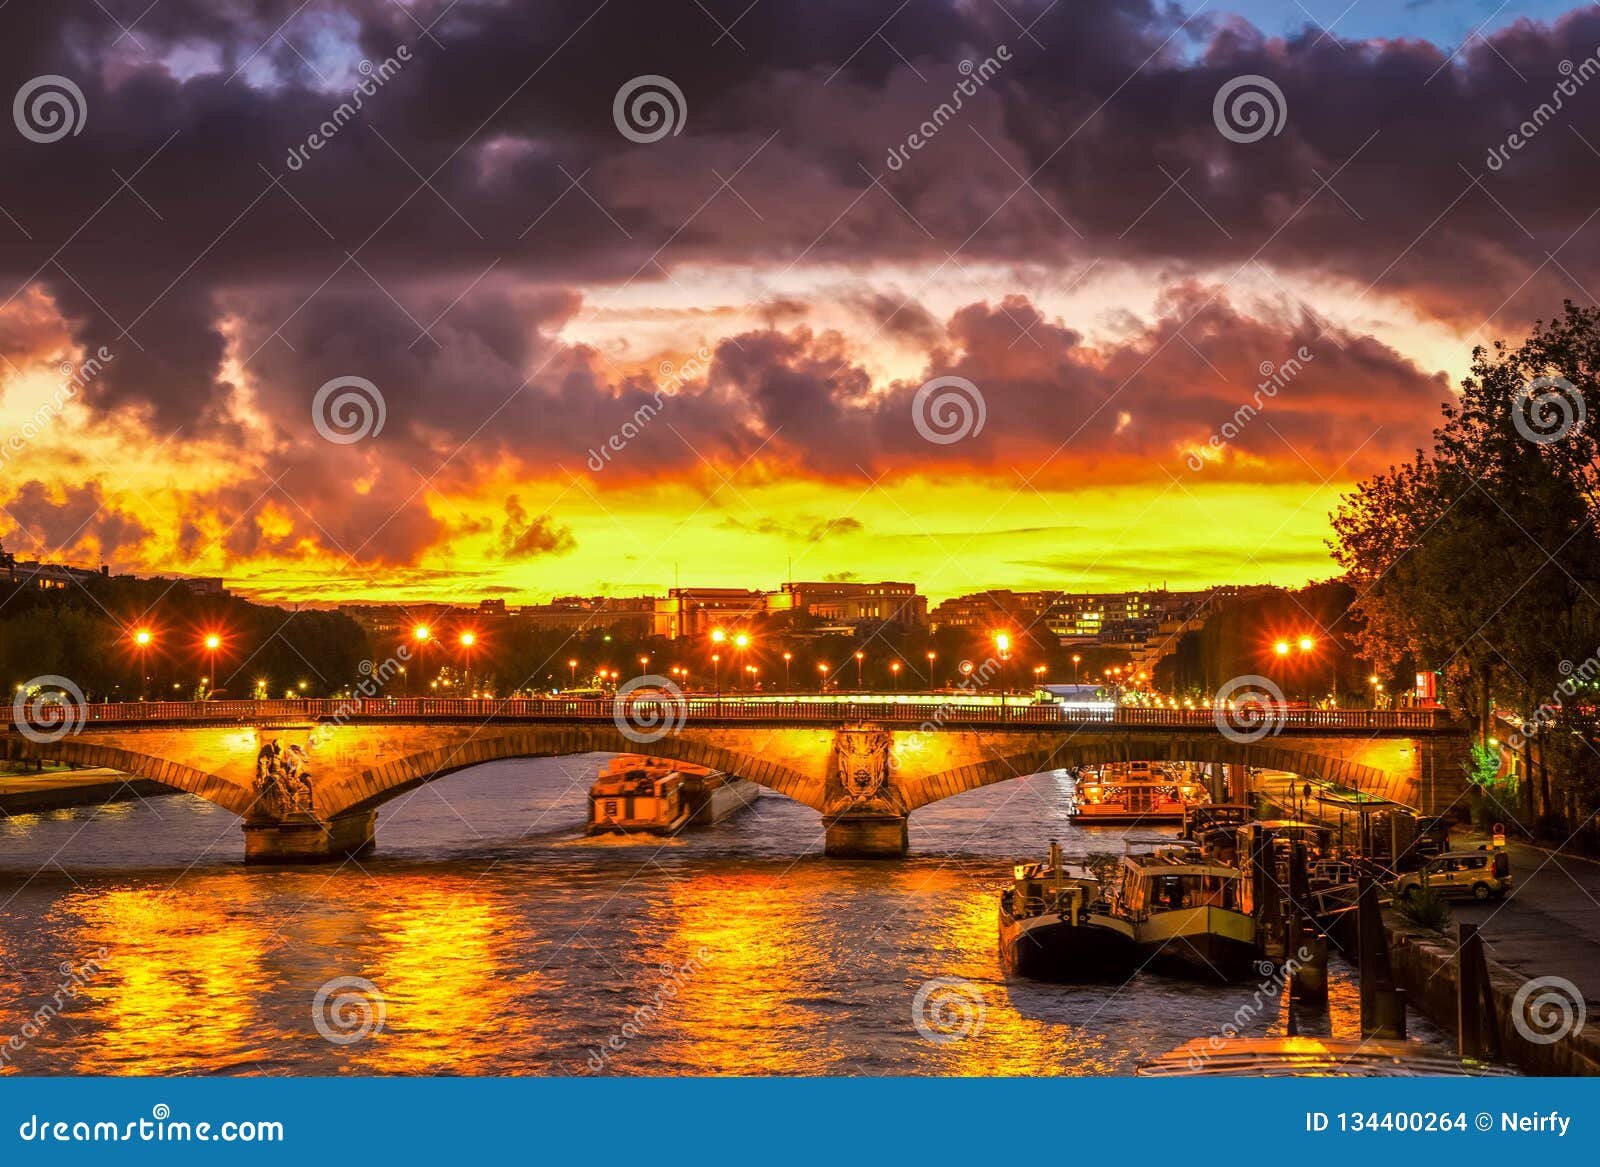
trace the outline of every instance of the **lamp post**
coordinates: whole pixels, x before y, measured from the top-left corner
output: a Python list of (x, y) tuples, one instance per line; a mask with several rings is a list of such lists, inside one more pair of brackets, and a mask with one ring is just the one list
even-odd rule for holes
[[(744, 655), (750, 644), (750, 638), (747, 634), (739, 633), (733, 639), (737, 655), (737, 660), (742, 666), (746, 657)], [(740, 671), (745, 671), (749, 668), (747, 666)]]
[(819, 663), (817, 667), (821, 678), (819, 685), (819, 694), (823, 693), (826, 687), (829, 670), (829, 666), (825, 663)]
[(221, 645), (221, 637), (213, 633), (205, 636), (204, 645), (208, 655), (208, 674), (202, 699), (209, 699), (211, 693), (215, 688), (216, 677), (215, 662), (216, 654)]
[(784, 662), (785, 678), (785, 684), (784, 688), (786, 692), (790, 689), (790, 667), (793, 653), (786, 651), (781, 655)]
[(1081, 654), (1073, 654), (1072, 658), (1073, 670), (1073, 680), (1075, 687), (1078, 683), (1078, 670), (1081, 659)]
[(463, 688), (467, 690), (470, 695), (474, 696), (471, 670), (472, 656), (476, 643), (476, 635), (472, 630), (461, 631), (458, 637), (458, 641), (462, 654), (462, 660)]
[(1273, 650), (1276, 656), (1286, 661), (1292, 652), (1297, 650), (1302, 657), (1308, 657), (1317, 647), (1317, 641), (1310, 635), (1301, 635), (1293, 642), (1281, 639), (1274, 643)]
[(936, 651), (930, 650), (926, 652), (926, 657), (928, 664), (928, 682), (930, 693), (936, 688), (934, 680), (933, 669), (934, 662), (937, 656)]
[(421, 694), (421, 687), (426, 674), (423, 668), (424, 652), (425, 647), (431, 636), (431, 630), (426, 624), (418, 624), (413, 629), (412, 635), (417, 647), (419, 668), (418, 677), (418, 690)]
[(998, 632), (993, 636), (1000, 662), (1000, 674), (1001, 684), (1000, 688), (1002, 721), (1008, 718), (1007, 700), (1006, 665), (1009, 656), (1010, 644), (1010, 637), (1004, 632)]
[(898, 692), (898, 678), (901, 667), (900, 662), (896, 661), (890, 663), (890, 668), (892, 676), (892, 684), (894, 691)]
[(579, 663), (576, 658), (572, 658), (567, 661), (569, 668), (569, 690), (576, 687), (575, 679), (576, 675), (576, 669)]
[(854, 658), (857, 666), (858, 678), (857, 690), (863, 689), (863, 671), (864, 653), (859, 650), (854, 653)]
[(153, 640), (153, 635), (149, 629), (142, 628), (134, 631), (133, 638), (137, 651), (140, 664), (140, 701), (146, 700), (148, 679), (147, 672), (147, 656), (149, 647)]
[(720, 676), (720, 653), (712, 653), (712, 659), (714, 670), (714, 685), (715, 689), (714, 698), (719, 704), (721, 699)]

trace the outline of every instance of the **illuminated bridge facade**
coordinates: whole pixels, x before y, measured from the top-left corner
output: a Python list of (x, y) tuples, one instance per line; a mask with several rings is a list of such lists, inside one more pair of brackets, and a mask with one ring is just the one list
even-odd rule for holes
[[(1468, 732), (1441, 712), (1274, 710), (1261, 727), (1236, 727), (1212, 711), (1135, 708), (1070, 711), (1051, 705), (960, 704), (931, 697), (884, 701), (660, 699), (530, 700), (381, 699), (132, 703), (60, 707), (61, 721), (27, 726), (8, 710), (2, 738), (6, 760), (50, 761), (118, 770), (208, 799), (243, 818), (248, 859), (263, 862), (313, 861), (358, 851), (373, 844), (377, 808), (406, 790), (492, 760), (623, 751), (703, 765), (744, 777), (813, 808), (823, 816), (829, 855), (877, 857), (905, 854), (907, 816), (921, 806), (984, 786), (1057, 768), (1135, 760), (1214, 763), (1241, 777), (1252, 767), (1288, 771), (1432, 811), (1454, 802), (1463, 790)], [(315, 790), (310, 814), (269, 809), (257, 782), (258, 757), (274, 743), (303, 750)]]

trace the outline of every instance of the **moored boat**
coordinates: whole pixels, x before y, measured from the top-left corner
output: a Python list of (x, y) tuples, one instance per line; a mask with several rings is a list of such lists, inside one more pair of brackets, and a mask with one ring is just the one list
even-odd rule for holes
[(1048, 862), (1015, 865), (1012, 884), (1001, 893), (999, 905), (999, 946), (1003, 971), (1035, 979), (1070, 983), (1125, 978), (1136, 969), (1140, 954), (1130, 938), (1105, 923), (1102, 881), (1086, 866), (1063, 863), (1059, 844), (1052, 840)]
[(1107, 924), (1128, 936), (1152, 970), (1205, 980), (1234, 981), (1256, 975), (1262, 953), (1253, 906), (1252, 881), (1240, 868), (1190, 849), (1175, 849), (1124, 858), (1119, 889), (1112, 901)]
[(1208, 800), (1204, 785), (1187, 769), (1172, 770), (1162, 765), (1145, 762), (1131, 762), (1083, 769), (1076, 785), (1071, 818), (1078, 825), (1183, 822), (1187, 810)]

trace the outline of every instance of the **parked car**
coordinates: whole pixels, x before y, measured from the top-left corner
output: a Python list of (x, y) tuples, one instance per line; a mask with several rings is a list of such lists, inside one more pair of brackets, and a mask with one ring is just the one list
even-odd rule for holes
[(1504, 851), (1475, 850), (1471, 851), (1448, 851), (1430, 860), (1422, 869), (1401, 875), (1396, 885), (1396, 896), (1402, 900), (1410, 898), (1424, 883), (1437, 894), (1453, 898), (1470, 898), (1481, 901), (1504, 897), (1512, 887), (1509, 858)]

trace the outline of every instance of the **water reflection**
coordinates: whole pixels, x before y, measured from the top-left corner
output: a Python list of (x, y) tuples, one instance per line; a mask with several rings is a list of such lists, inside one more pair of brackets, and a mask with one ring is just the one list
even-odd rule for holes
[[(380, 852), (351, 867), (244, 871), (234, 830), (197, 799), (171, 798), (87, 822), (87, 812), (7, 826), (0, 864), (9, 904), (0, 908), (0, 958), (18, 983), (0, 985), (0, 1014), (26, 1017), (55, 987), (58, 963), (107, 947), (105, 965), (52, 1027), (15, 1059), (25, 1073), (470, 1074), (1097, 1074), (1130, 1072), (1140, 1058), (1222, 1030), (1257, 987), (1213, 988), (1141, 976), (1125, 986), (1055, 986), (1003, 979), (996, 956), (995, 897), (1015, 858), (1040, 854), (1053, 834), (1070, 850), (1115, 850), (1116, 840), (1077, 832), (1063, 817), (1059, 784), (1048, 776), (980, 790), (924, 809), (913, 822), (914, 856), (901, 863), (843, 863), (817, 857), (817, 813), (773, 796), (748, 817), (662, 845), (578, 842), (584, 808), (567, 759), (488, 766), (456, 776), (379, 818)], [(384, 1029), (350, 1045), (332, 1044), (318, 1032), (311, 1007), (318, 988), (337, 977), (365, 977), (383, 995)], [(955, 1041), (918, 1024), (917, 993), (933, 981), (961, 984), (982, 1012)], [(1329, 1020), (1302, 1017), (1302, 1032), (1352, 1033), (1356, 1000), (1347, 974), (1335, 976)], [(1275, 998), (1246, 1031), (1281, 1034), (1285, 1014)], [(71, 875), (33, 876), (55, 856)]]

